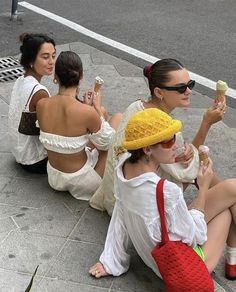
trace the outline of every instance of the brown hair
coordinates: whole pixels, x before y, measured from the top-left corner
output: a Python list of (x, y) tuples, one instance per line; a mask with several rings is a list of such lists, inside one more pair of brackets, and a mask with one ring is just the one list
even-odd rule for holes
[(167, 59), (163, 59), (158, 61), (152, 65), (150, 64), (146, 65), (143, 70), (143, 72), (144, 76), (148, 79), (150, 92), (152, 96), (153, 95), (155, 87), (159, 87), (164, 86), (170, 79), (168, 72), (175, 71), (183, 69), (184, 67), (180, 62), (174, 59), (168, 58)]
[(78, 86), (79, 82), (82, 77), (83, 73), (83, 69), (82, 62), (79, 56), (75, 53), (71, 51), (65, 51), (60, 53), (56, 61), (55, 66), (55, 73), (61, 86), (63, 86), (67, 88), (73, 86)]
[(55, 43), (53, 39), (48, 36), (44, 34), (38, 34), (22, 33), (19, 38), (22, 43), (21, 47), (20, 45), (20, 50), (22, 54), (21, 56), (20, 63), (24, 68), (26, 70), (30, 68), (30, 63), (31, 65), (33, 61), (34, 62), (41, 47), (43, 43), (51, 43), (55, 48)]
[(139, 148), (141, 149), (133, 150), (129, 150), (129, 152), (131, 155), (128, 159), (128, 161), (132, 164), (137, 163), (144, 155), (145, 157), (145, 154), (143, 150), (143, 148)]

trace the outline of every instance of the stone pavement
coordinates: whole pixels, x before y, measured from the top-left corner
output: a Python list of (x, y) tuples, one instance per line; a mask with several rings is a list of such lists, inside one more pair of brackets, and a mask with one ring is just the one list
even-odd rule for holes
[[(134, 250), (131, 250), (132, 260), (129, 272), (118, 278), (108, 277), (96, 280), (88, 275), (88, 268), (97, 261), (102, 250), (109, 221), (109, 215), (90, 208), (87, 202), (77, 200), (65, 192), (57, 192), (51, 189), (48, 185), (46, 176), (28, 174), (17, 167), (9, 150), (7, 119), (9, 99), (13, 83), (9, 83), (0, 83), (0, 112), (1, 116), (0, 131), (0, 157), (1, 161), (0, 176), (0, 292), (6, 292), (13, 291), (20, 292), (25, 290), (37, 265), (40, 265), (32, 290), (38, 292), (45, 291), (52, 292), (56, 291), (105, 292), (143, 292), (164, 291), (162, 283), (149, 268), (145, 266)], [(56, 51), (71, 50), (79, 54), (84, 64), (84, 79), (81, 85), (81, 90), (92, 86), (94, 77), (99, 75), (106, 81), (103, 88), (104, 104), (111, 112), (122, 111), (132, 102), (137, 99), (148, 95), (148, 89), (141, 69), (123, 60), (114, 57), (80, 42), (58, 46)], [(236, 162), (236, 127), (235, 109), (228, 108), (225, 120), (213, 126), (205, 143), (210, 147), (216, 171), (222, 179), (235, 176)], [(190, 141), (197, 129), (204, 111), (212, 103), (212, 99), (197, 92), (193, 92), (191, 108), (185, 109), (179, 109), (173, 114), (184, 121), (184, 137)], [(214, 275), (216, 291), (236, 291), (236, 283), (226, 280), (223, 276), (223, 257), (221, 262), (218, 266)], [(49, 88), (52, 94), (56, 92), (56, 86), (52, 83), (52, 79), (44, 79), (43, 83)], [(186, 194), (187, 200), (195, 194), (196, 190), (190, 188)], [(219, 79), (224, 77), (219, 75)]]

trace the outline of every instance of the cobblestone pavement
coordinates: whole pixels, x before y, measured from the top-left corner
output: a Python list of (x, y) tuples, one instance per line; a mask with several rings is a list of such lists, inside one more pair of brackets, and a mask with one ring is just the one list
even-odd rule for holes
[[(67, 291), (96, 292), (141, 292), (164, 291), (162, 283), (149, 268), (147, 268), (135, 252), (131, 249), (132, 261), (129, 272), (118, 278), (108, 277), (97, 281), (88, 275), (88, 268), (96, 262), (102, 250), (110, 217), (105, 213), (99, 212), (90, 208), (87, 202), (77, 200), (65, 192), (57, 192), (51, 189), (48, 185), (46, 176), (30, 175), (17, 167), (9, 150), (7, 120), (9, 97), (14, 82), (0, 83), (0, 111), (1, 115), (0, 132), (0, 157), (1, 161), (0, 176), (0, 292), (25, 291), (25, 290), (37, 265), (40, 265), (35, 279), (32, 291), (55, 291), (62, 292)], [(146, 82), (142, 76), (142, 69), (135, 66), (125, 61), (114, 57), (82, 43), (79, 42), (58, 46), (56, 51), (67, 50), (73, 50), (81, 56), (84, 66), (84, 79), (81, 85), (82, 90), (93, 85), (94, 76), (100, 75), (105, 81), (103, 89), (104, 103), (110, 113), (117, 111), (122, 111), (132, 102), (138, 98), (148, 96), (148, 90)], [(225, 120), (212, 127), (206, 142), (210, 148), (215, 165), (215, 170), (221, 178), (235, 177), (236, 161), (236, 146), (235, 109), (229, 107)], [(190, 141), (197, 129), (204, 111), (212, 103), (212, 99), (194, 91), (191, 108), (185, 109), (179, 109), (173, 114), (184, 121), (184, 137)], [(226, 280), (223, 276), (223, 257), (214, 274), (215, 284), (215, 291), (236, 291), (236, 283)], [(57, 90), (51, 79), (46, 79), (42, 82), (49, 88), (52, 94)], [(186, 198), (194, 196), (196, 190), (190, 188), (186, 194)]]

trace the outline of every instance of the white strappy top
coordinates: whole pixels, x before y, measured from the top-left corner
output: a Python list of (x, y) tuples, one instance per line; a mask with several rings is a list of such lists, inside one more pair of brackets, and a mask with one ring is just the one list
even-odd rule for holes
[(55, 134), (45, 132), (40, 129), (40, 134), (39, 139), (45, 148), (52, 151), (63, 154), (72, 154), (77, 153), (83, 150), (87, 144), (89, 140), (100, 150), (107, 150), (112, 138), (115, 131), (109, 124), (108, 122), (101, 118), (102, 122), (101, 127), (98, 132), (90, 134), (90, 133), (81, 136), (75, 137), (63, 136)]

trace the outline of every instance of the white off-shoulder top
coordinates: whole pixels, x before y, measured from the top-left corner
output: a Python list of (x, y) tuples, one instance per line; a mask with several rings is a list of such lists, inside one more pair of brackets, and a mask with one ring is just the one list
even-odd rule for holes
[(89, 133), (81, 136), (75, 137), (64, 136), (50, 133), (40, 130), (40, 134), (39, 139), (40, 141), (47, 150), (53, 151), (58, 153), (67, 154), (72, 154), (77, 153), (83, 150), (90, 140), (99, 150), (107, 150), (112, 138), (115, 131), (109, 124), (108, 122), (101, 118), (102, 122), (101, 127), (98, 132), (94, 133)]

